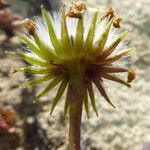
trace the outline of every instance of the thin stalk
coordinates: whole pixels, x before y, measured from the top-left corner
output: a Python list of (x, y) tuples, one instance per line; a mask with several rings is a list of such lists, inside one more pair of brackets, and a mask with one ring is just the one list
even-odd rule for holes
[(80, 144), (81, 130), (81, 126), (82, 112), (83, 100), (81, 99), (76, 100), (74, 103), (73, 102), (70, 106), (69, 115), (69, 150), (80, 150)]
[(71, 66), (70, 75), (70, 84), (73, 95), (74, 95), (74, 99), (70, 101), (69, 118), (69, 150), (80, 150), (80, 142), (81, 130), (81, 126), (82, 112), (84, 92), (83, 84), (83, 80), (84, 74), (83, 76), (84, 69), (82, 63), (78, 63), (80, 64), (77, 64), (72, 67)]

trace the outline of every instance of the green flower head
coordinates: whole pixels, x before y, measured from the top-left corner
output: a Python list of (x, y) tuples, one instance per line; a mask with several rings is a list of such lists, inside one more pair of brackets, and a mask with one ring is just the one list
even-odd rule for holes
[[(26, 34), (18, 34), (21, 41), (31, 50), (25, 53), (21, 52), (10, 52), (13, 54), (22, 58), (31, 64), (30, 66), (17, 69), (19, 71), (42, 75), (36, 79), (24, 84), (23, 87), (33, 86), (45, 82), (49, 82), (46, 88), (36, 95), (37, 99), (46, 94), (57, 85), (59, 85), (59, 87), (51, 108), (51, 114), (58, 103), (65, 90), (67, 91), (64, 109), (65, 115), (72, 102), (75, 101), (77, 96), (83, 98), (86, 113), (89, 117), (89, 102), (90, 102), (96, 114), (98, 115), (94, 96), (93, 85), (98, 89), (100, 93), (111, 106), (115, 107), (110, 100), (103, 86), (103, 80), (110, 80), (124, 85), (130, 88), (130, 83), (135, 77), (135, 71), (132, 69), (123, 68), (119, 66), (114, 66), (114, 63), (132, 51), (133, 49), (128, 49), (115, 55), (112, 54), (128, 33), (126, 32), (119, 35), (114, 31), (121, 27), (120, 26), (121, 19), (111, 8), (104, 13), (100, 9), (88, 7), (84, 2), (73, 2), (69, 8), (65, 5), (62, 6), (61, 16), (59, 13), (48, 14), (42, 5), (42, 11), (43, 19), (37, 19), (37, 23), (29, 19), (24, 20), (23, 23), (27, 30)], [(128, 75), (127, 81), (121, 79), (115, 75), (119, 73), (127, 73)]]

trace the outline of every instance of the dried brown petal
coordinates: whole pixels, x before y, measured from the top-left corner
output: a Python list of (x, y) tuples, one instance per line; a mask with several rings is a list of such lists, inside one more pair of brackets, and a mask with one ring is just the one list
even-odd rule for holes
[(130, 68), (128, 71), (128, 75), (127, 82), (130, 83), (136, 78), (136, 69)]
[(116, 28), (120, 28), (121, 26), (120, 25), (120, 21), (121, 23), (122, 19), (120, 16), (116, 15), (115, 16), (113, 22), (113, 26)]
[(85, 2), (73, 2), (70, 8), (70, 9), (66, 15), (66, 16), (74, 18), (82, 18), (82, 17), (84, 13), (87, 8), (87, 6)]
[(33, 35), (35, 31), (36, 27), (36, 23), (32, 20), (27, 18), (26, 19), (22, 21), (22, 23), (28, 31), (30, 35)]
[(114, 13), (115, 13), (113, 9), (112, 8), (111, 6), (106, 12), (101, 19), (102, 20), (106, 18), (106, 17), (110, 17), (110, 19), (108, 20), (110, 20), (114, 17)]
[(116, 14), (112, 8), (111, 6), (106, 12), (101, 19), (102, 20), (106, 18), (107, 17), (109, 17), (109, 21), (113, 18), (114, 18), (113, 22), (113, 26), (116, 28), (120, 28), (120, 23), (122, 20), (122, 18)]
[(79, 11), (86, 10), (87, 7), (85, 2), (74, 2), (74, 9), (78, 10)]

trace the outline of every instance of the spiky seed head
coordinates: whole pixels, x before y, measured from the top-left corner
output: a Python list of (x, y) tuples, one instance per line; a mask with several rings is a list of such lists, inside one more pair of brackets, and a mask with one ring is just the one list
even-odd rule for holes
[[(78, 97), (84, 99), (84, 104), (87, 115), (89, 116), (89, 100), (97, 116), (98, 114), (95, 101), (93, 86), (97, 87), (102, 96), (109, 104), (115, 108), (114, 104), (112, 103), (107, 94), (103, 85), (105, 80), (110, 80), (119, 83), (128, 87), (131, 87), (130, 83), (135, 77), (135, 72), (133, 69), (123, 68), (119, 66), (115, 66), (114, 63), (130, 53), (133, 49), (128, 49), (115, 55), (111, 55), (126, 36), (127, 32), (117, 35), (115, 31), (115, 39), (112, 38), (113, 31), (113, 27), (120, 28), (121, 17), (117, 16), (113, 9), (111, 8), (102, 15), (102, 12), (98, 9), (92, 8), (88, 6), (83, 2), (73, 2), (68, 12), (65, 7), (67, 6), (63, 5), (61, 15), (57, 14), (53, 14), (53, 18), (47, 12), (42, 5), (42, 11), (43, 19), (36, 23), (28, 18), (23, 22), (28, 31), (29, 35), (25, 34), (18, 34), (19, 38), (28, 46), (31, 52), (10, 52), (14, 55), (20, 57), (29, 62), (32, 66), (17, 69), (16, 71), (27, 72), (34, 74), (40, 74), (41, 76), (36, 79), (24, 84), (23, 87), (33, 86), (45, 82), (49, 82), (46, 88), (36, 95), (37, 99), (46, 94), (52, 89), (59, 84), (59, 87), (55, 98), (52, 105), (51, 114), (55, 108), (64, 92), (67, 88), (66, 100), (64, 110), (64, 114), (66, 115), (68, 109), (72, 103)], [(120, 73), (128, 73), (127, 81), (121, 79), (116, 75)], [(44, 22), (46, 25), (46, 30), (43, 26)]]

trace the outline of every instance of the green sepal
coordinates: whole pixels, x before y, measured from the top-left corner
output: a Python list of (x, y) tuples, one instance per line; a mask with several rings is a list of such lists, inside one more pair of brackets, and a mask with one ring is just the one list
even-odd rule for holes
[(17, 35), (21, 41), (23, 41), (30, 49), (32, 51), (41, 58), (44, 59), (46, 58), (40, 50), (33, 40), (24, 35), (21, 34), (17, 34)]
[(53, 79), (48, 85), (45, 89), (38, 94), (37, 95), (36, 97), (37, 99), (41, 97), (46, 94), (58, 84), (62, 79), (63, 78), (57, 77)]
[(134, 48), (130, 48), (121, 53), (117, 55), (110, 57), (105, 60), (105, 64), (110, 64), (118, 60), (127, 55), (135, 50)]
[(67, 86), (68, 82), (68, 80), (63, 80), (58, 90), (55, 98), (52, 105), (51, 109), (51, 113), (49, 114), (52, 114), (61, 97), (63, 94)]
[(45, 19), (48, 29), (49, 33), (50, 39), (55, 50), (57, 54), (61, 54), (62, 50), (60, 42), (57, 38), (52, 24), (51, 21), (50, 17), (47, 12), (44, 8), (45, 7), (41, 6), (43, 18)]
[(98, 114), (95, 102), (94, 94), (92, 84), (93, 83), (89, 83), (88, 86), (88, 90), (91, 102), (93, 109), (97, 116), (98, 118)]
[(54, 53), (54, 50), (50, 48), (51, 47), (47, 45), (39, 36), (36, 32), (33, 34), (33, 37), (40, 50), (41, 50), (44, 56), (49, 60), (54, 60), (56, 57)]
[(36, 57), (26, 53), (18, 52), (12, 51), (14, 52), (8, 52), (9, 54), (20, 57), (26, 61), (34, 65), (36, 65), (44, 67), (49, 67), (47, 66), (52, 65), (46, 61), (42, 60), (44, 59), (38, 58)]
[(102, 81), (98, 81), (100, 80), (96, 78), (94, 79), (93, 80), (93, 81), (95, 85), (101, 94), (108, 103), (114, 108), (116, 108), (107, 95), (107, 94), (101, 82)]
[(113, 81), (124, 85), (128, 87), (128, 88), (132, 86), (127, 82), (123, 80), (122, 80), (116, 76), (115, 75), (105, 74), (101, 74), (101, 77), (105, 78), (105, 79)]
[(64, 117), (66, 117), (69, 107), (71, 99), (70, 98), (72, 97), (71, 92), (71, 87), (72, 86), (68, 85), (68, 89), (67, 90), (65, 103), (64, 110)]
[(65, 6), (62, 7), (62, 11), (61, 26), (61, 39), (63, 51), (64, 53), (71, 54), (73, 53), (72, 48), (73, 50), (70, 38), (68, 32), (66, 22), (65, 10)]
[(87, 91), (86, 89), (84, 100), (84, 105), (87, 117), (89, 120), (89, 107), (88, 98)]
[(83, 18), (79, 19), (78, 18), (78, 22), (76, 32), (75, 40), (75, 44), (74, 47), (75, 45), (75, 50), (77, 54), (80, 53), (84, 53), (80, 50), (83, 50), (83, 45), (84, 39), (83, 34), (84, 30), (83, 23)]
[(25, 67), (17, 69), (16, 71), (20, 72), (18, 71), (22, 72), (26, 72), (34, 74), (48, 74), (52, 72), (50, 68), (46, 68), (40, 67), (28, 66), (30, 67)]
[(69, 107), (69, 104), (67, 99), (65, 100), (64, 113), (64, 117), (66, 118)]
[(109, 47), (105, 49), (101, 55), (101, 58), (104, 59), (108, 57), (115, 49), (119, 44), (126, 36), (128, 33), (127, 31), (123, 33), (109, 46)]
[(88, 33), (88, 34), (85, 41), (84, 46), (85, 53), (87, 51), (90, 51), (92, 47), (93, 43), (93, 40), (95, 35), (96, 25), (98, 13), (98, 11), (94, 12), (94, 13), (91, 23)]
[(107, 41), (108, 35), (113, 21), (112, 19), (107, 25), (104, 30), (99, 39), (95, 42), (93, 51), (95, 52), (99, 52), (102, 51)]
[(23, 84), (21, 87), (21, 88), (25, 88), (35, 85), (37, 85), (50, 80), (55, 76), (51, 75), (46, 75), (44, 76), (43, 76), (34, 80), (28, 82)]

